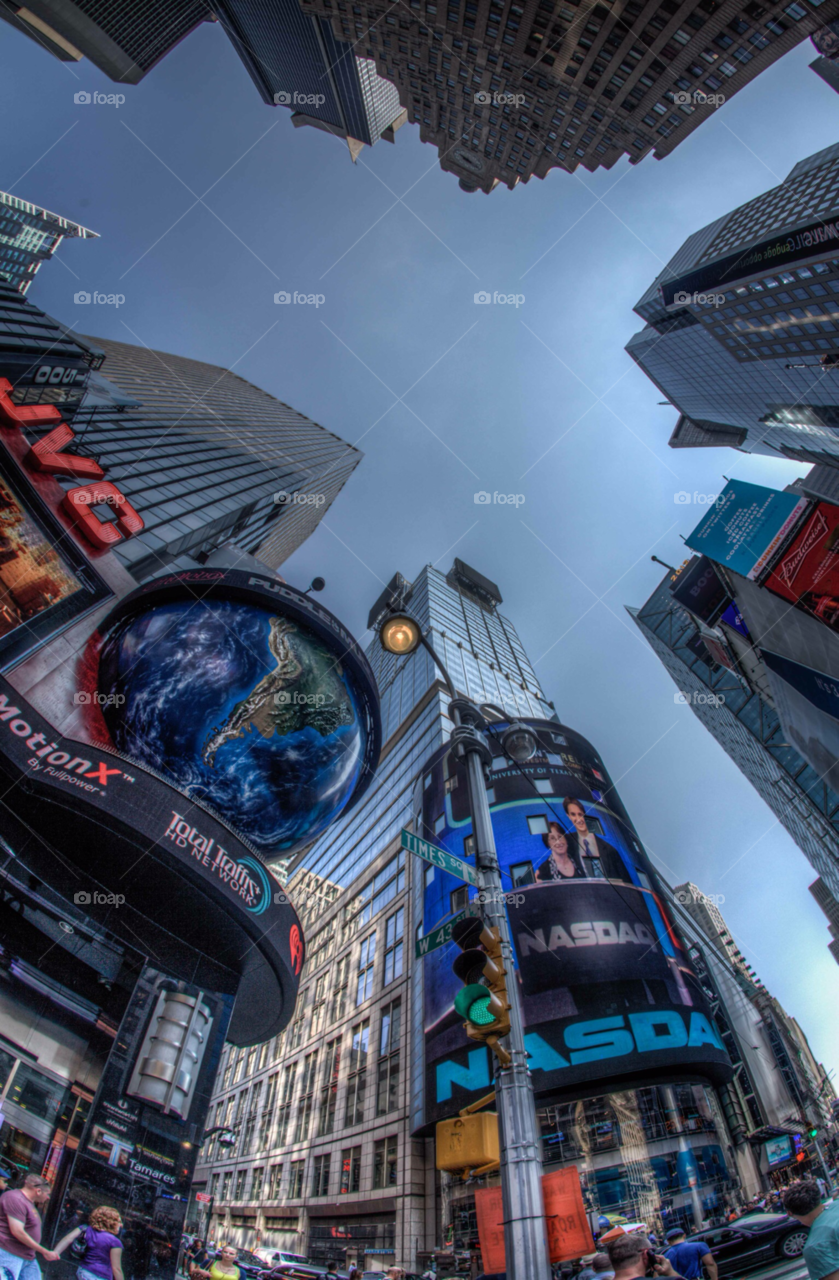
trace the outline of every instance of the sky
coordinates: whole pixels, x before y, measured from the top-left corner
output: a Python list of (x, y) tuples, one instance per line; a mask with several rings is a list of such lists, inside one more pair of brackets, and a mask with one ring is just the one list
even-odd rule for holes
[[(135, 87), (116, 87), (87, 62), (64, 65), (0, 23), (1, 188), (97, 230), (99, 240), (65, 241), (31, 286), (30, 300), (78, 331), (227, 366), (363, 450), (364, 459), (314, 534), (281, 571), (302, 588), (318, 573), (328, 583), (320, 598), (364, 643), (368, 609), (397, 569), (410, 579), (428, 562), (447, 572), (456, 554), (496, 582), (546, 693), (564, 722), (590, 738), (601, 754), (655, 863), (671, 884), (690, 879), (716, 898), (734, 937), (764, 983), (801, 1024), (826, 1068), (839, 1068), (839, 969), (829, 952), (827, 922), (806, 888), (816, 873), (756, 793), (688, 708), (623, 608), (644, 603), (663, 573), (649, 555), (677, 565), (687, 556), (683, 542), (707, 507), (675, 502), (674, 494), (717, 495), (728, 475), (781, 489), (807, 468), (721, 449), (671, 450), (666, 445), (677, 416), (623, 350), (641, 323), (631, 308), (689, 233), (780, 182), (800, 159), (836, 142), (839, 99), (806, 65), (816, 54), (807, 41), (720, 108), (665, 161), (619, 162), (611, 171), (559, 173), (490, 195), (463, 193), (410, 124), (351, 163), (345, 144), (312, 128), (293, 129), (287, 110), (265, 107), (218, 24), (204, 24)], [(79, 91), (124, 94), (124, 104), (75, 104)], [(121, 304), (75, 304), (81, 290), (125, 297)], [(323, 296), (323, 302), (275, 305), (278, 291)], [(481, 292), (522, 298), (520, 302), (475, 304)], [(514, 501), (475, 502), (475, 494), (514, 496)]]

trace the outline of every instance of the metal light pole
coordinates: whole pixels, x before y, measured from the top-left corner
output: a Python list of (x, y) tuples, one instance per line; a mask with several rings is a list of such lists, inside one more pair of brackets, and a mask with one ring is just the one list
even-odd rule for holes
[(478, 869), (486, 923), (498, 930), (508, 981), (510, 1031), (505, 1043), (512, 1062), (496, 1067), (495, 1087), (499, 1123), (500, 1159), (507, 1280), (551, 1280), (541, 1183), (542, 1167), (539, 1137), (531, 1077), (528, 1067), (513, 956), (484, 772), (493, 757), (482, 733), (485, 722), (478, 707), (466, 699), (458, 697), (446, 667), (415, 621), (407, 615), (399, 614), (385, 619), (379, 636), (386, 651), (399, 655), (411, 653), (422, 644), (443, 676), (452, 699), (450, 713), (455, 727), (450, 739), (453, 749), (465, 765)]

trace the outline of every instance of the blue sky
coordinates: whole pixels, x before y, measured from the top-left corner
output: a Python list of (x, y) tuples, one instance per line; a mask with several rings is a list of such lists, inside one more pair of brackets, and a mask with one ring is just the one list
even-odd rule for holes
[[(363, 449), (365, 458), (317, 532), (284, 567), (289, 580), (304, 586), (316, 572), (328, 580), (321, 599), (362, 637), (370, 605), (397, 568), (409, 578), (429, 561), (446, 571), (457, 554), (497, 582), (547, 693), (565, 722), (593, 739), (655, 861), (672, 882), (691, 879), (716, 896), (738, 943), (768, 987), (801, 1023), (827, 1067), (839, 1066), (839, 970), (828, 951), (828, 924), (806, 890), (816, 873), (688, 707), (674, 704), (674, 684), (624, 614), (624, 604), (642, 604), (660, 579), (650, 553), (677, 565), (686, 555), (682, 542), (705, 508), (675, 504), (675, 492), (717, 494), (726, 474), (781, 488), (805, 468), (721, 450), (668, 450), (675, 414), (622, 350), (639, 323), (631, 307), (688, 233), (782, 180), (798, 160), (836, 141), (839, 99), (807, 66), (815, 51), (802, 44), (723, 107), (665, 161), (533, 180), (513, 192), (465, 195), (410, 125), (351, 164), (345, 145), (313, 129), (292, 129), (287, 111), (264, 106), (219, 26), (207, 24), (186, 40), (117, 106), (73, 103), (79, 90), (117, 91), (91, 64), (61, 65), (5, 25), (0, 28), (0, 110), (5, 121), (0, 187), (88, 225), (102, 239), (65, 243), (31, 288), (31, 300), (78, 330), (226, 365)], [(124, 305), (75, 306), (78, 290), (125, 295)], [(323, 305), (274, 305), (279, 290), (324, 295)], [(479, 291), (525, 296), (520, 305), (474, 304)], [(523, 495), (518, 505), (474, 502), (479, 492)]]

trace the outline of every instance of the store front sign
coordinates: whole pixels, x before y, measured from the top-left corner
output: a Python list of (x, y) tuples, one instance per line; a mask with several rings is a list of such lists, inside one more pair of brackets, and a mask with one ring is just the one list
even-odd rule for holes
[[(87, 482), (68, 491), (61, 502), (62, 509), (82, 536), (96, 549), (103, 550), (142, 531), (144, 527), (143, 520), (118, 488), (104, 478), (104, 471), (94, 459), (64, 451), (76, 439), (72, 428), (63, 421), (60, 410), (53, 404), (19, 405), (11, 400), (12, 384), (5, 378), (0, 378), (0, 426), (11, 428), (33, 427), (54, 424), (51, 431), (28, 449), (23, 458), (24, 465), (31, 471), (53, 475), (71, 476)], [(113, 507), (116, 521), (101, 522), (93, 513), (93, 508), (102, 505)]]

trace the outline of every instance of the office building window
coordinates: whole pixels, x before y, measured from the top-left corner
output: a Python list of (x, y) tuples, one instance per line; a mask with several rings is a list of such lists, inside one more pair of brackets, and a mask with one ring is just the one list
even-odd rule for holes
[(316, 1034), (322, 1029), (326, 1007), (327, 986), (329, 979), (329, 972), (324, 972), (317, 978), (314, 988), (312, 1011), (311, 1034)]
[(359, 956), (357, 983), (357, 997), (356, 1002), (357, 1006), (361, 1004), (372, 995), (373, 987), (376, 940), (376, 934), (374, 933), (362, 940)]
[(326, 1153), (315, 1156), (313, 1163), (312, 1197), (328, 1196), (331, 1153)]
[(353, 1125), (363, 1121), (364, 1102), (366, 1085), (369, 1032), (369, 1019), (354, 1026), (352, 1030), (352, 1045), (350, 1059), (350, 1074), (348, 1082), (345, 1116), (345, 1125)]
[(268, 1198), (272, 1200), (280, 1199), (281, 1189), (283, 1165), (280, 1163), (270, 1166), (268, 1190)]
[(290, 1165), (289, 1198), (294, 1200), (303, 1196), (304, 1165), (305, 1163), (302, 1159), (297, 1161), (292, 1161)]
[(338, 960), (335, 967), (335, 988), (333, 996), (332, 1013), (332, 1020), (337, 1021), (346, 1013), (349, 978), (350, 956), (348, 952)]
[(401, 1000), (397, 999), (383, 1008), (380, 1033), (377, 1087), (377, 1115), (381, 1116), (398, 1107), (398, 1097), (400, 1062), (401, 1016)]
[(304, 1037), (304, 1027), (308, 1003), (308, 991), (304, 992), (301, 991), (297, 1003), (297, 1015), (289, 1027), (289, 1051), (293, 1051), (302, 1044)]
[(326, 1045), (324, 1056), (325, 1060), (324, 1081), (321, 1093), (318, 1124), (318, 1136), (325, 1136), (332, 1133), (334, 1126), (341, 1053), (341, 1039), (337, 1038)]
[(220, 1174), (213, 1174), (211, 1178), (210, 1191), (211, 1196), (214, 1200), (218, 1198), (220, 1179)]
[(318, 1056), (317, 1051), (308, 1055), (304, 1058), (301, 1086), (301, 1099), (299, 1104), (294, 1138), (295, 1142), (304, 1141), (308, 1138), (314, 1098), (314, 1086)]
[(257, 1200), (261, 1199), (264, 1179), (264, 1167), (258, 1167), (253, 1169), (251, 1192), (251, 1200)]
[(238, 1201), (244, 1200), (245, 1190), (245, 1186), (247, 1175), (247, 1170), (241, 1169), (236, 1172), (236, 1177), (234, 1199)]
[(396, 1185), (397, 1179), (397, 1136), (393, 1135), (375, 1143), (374, 1148), (373, 1181), (373, 1189), (379, 1189)]
[(343, 1149), (341, 1157), (341, 1177), (340, 1194), (356, 1194), (360, 1189), (361, 1151), (361, 1146), (356, 1146), (350, 1149)]
[(292, 1063), (284, 1068), (278, 1109), (277, 1140), (278, 1145), (282, 1146), (287, 1143), (294, 1091), (297, 1063)]
[(230, 1197), (232, 1178), (232, 1171), (224, 1171), (222, 1187), (221, 1198), (222, 1202), (228, 1202)]
[(403, 969), (403, 953), (404, 909), (400, 908), (396, 913), (388, 918), (386, 922), (385, 943), (385, 972), (384, 981), (386, 985), (402, 975)]

